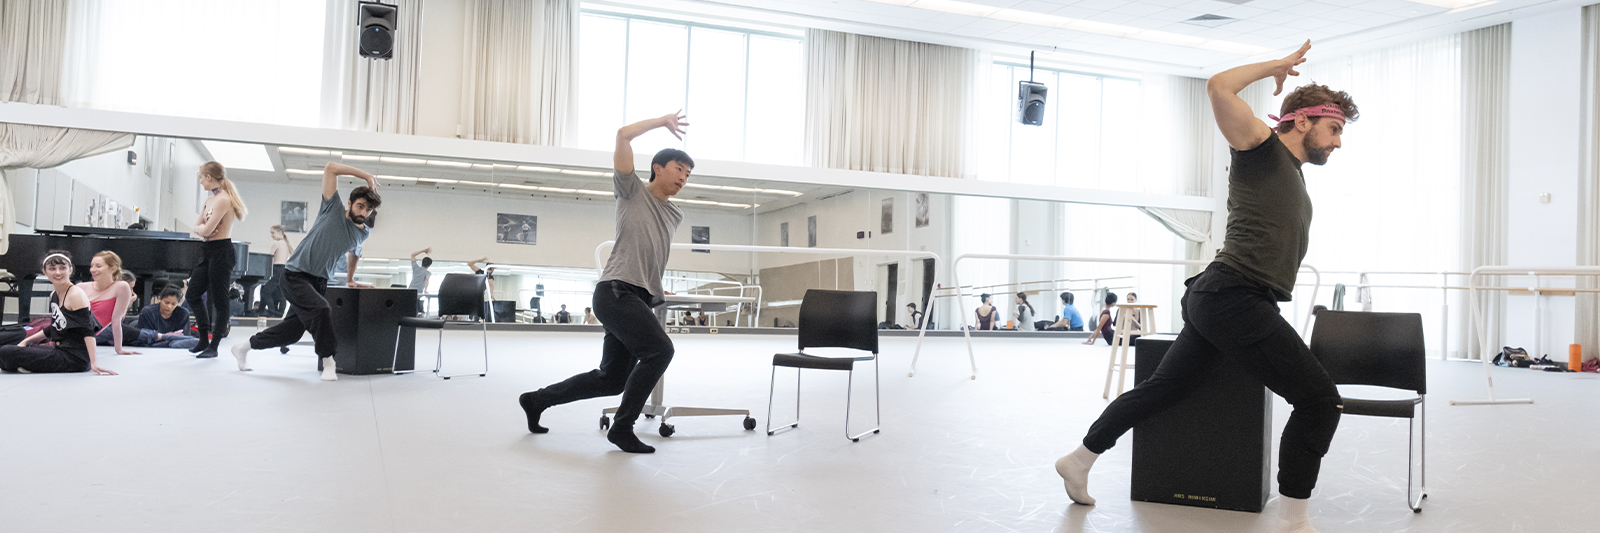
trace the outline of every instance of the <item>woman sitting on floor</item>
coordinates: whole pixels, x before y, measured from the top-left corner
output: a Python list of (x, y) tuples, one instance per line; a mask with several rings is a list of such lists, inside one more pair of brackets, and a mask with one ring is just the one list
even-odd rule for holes
[[(59, 373), (93, 371), (97, 374), (112, 375), (116, 373), (98, 366), (95, 351), (94, 333), (99, 327), (89, 309), (89, 299), (85, 292), (71, 283), (70, 277), (74, 269), (70, 256), (61, 251), (50, 251), (41, 262), (42, 272), (51, 283), (53, 289), (49, 299), (51, 322), (46, 328), (26, 338), (19, 344), (0, 346), (0, 370), (23, 373)], [(54, 346), (39, 344), (46, 337)]]

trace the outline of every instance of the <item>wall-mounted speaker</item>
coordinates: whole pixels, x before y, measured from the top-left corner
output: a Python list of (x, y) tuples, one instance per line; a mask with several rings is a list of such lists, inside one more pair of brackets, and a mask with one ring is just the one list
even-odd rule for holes
[(1018, 97), (1018, 121), (1025, 125), (1032, 125), (1037, 126), (1042, 125), (1047, 93), (1047, 87), (1042, 83), (1022, 80), (1019, 84)]
[(363, 57), (378, 59), (391, 59), (393, 55), (394, 33), (396, 28), (398, 11), (396, 6), (373, 2), (359, 2), (357, 20), (360, 31), (358, 41), (359, 54)]

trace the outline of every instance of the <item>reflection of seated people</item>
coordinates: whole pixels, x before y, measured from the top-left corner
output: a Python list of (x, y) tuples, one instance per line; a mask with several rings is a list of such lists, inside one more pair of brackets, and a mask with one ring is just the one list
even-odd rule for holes
[(994, 306), (990, 303), (991, 296), (986, 293), (980, 295), (981, 305), (975, 311), (977, 325), (976, 329), (981, 330), (990, 330), (997, 329), (999, 325), (997, 323), (998, 308)]
[[(1114, 316), (1112, 310), (1117, 301), (1117, 294), (1108, 292), (1105, 298), (1103, 307), (1098, 318), (1098, 333), (1105, 339), (1108, 344), (1112, 344), (1114, 332)], [(1091, 334), (1084, 344), (1089, 344), (1091, 345), (1095, 343), (1095, 335)]]
[(706, 313), (702, 311), (698, 317), (697, 322), (699, 326), (708, 326), (708, 317)]
[(1061, 292), (1060, 296), (1063, 306), (1061, 319), (1046, 328), (1049, 331), (1082, 331), (1084, 326), (1082, 317), (1079, 311), (1074, 306), (1074, 296), (1069, 292)]
[(571, 317), (571, 313), (566, 309), (567, 305), (562, 304), (559, 311), (554, 314), (554, 323), (569, 324), (572, 322)]
[(590, 325), (599, 325), (600, 323), (597, 317), (592, 313), (592, 308), (586, 306), (584, 313), (583, 324)]
[(917, 310), (915, 302), (906, 304), (909, 323), (903, 326), (904, 328), (913, 330), (919, 328), (924, 314)]

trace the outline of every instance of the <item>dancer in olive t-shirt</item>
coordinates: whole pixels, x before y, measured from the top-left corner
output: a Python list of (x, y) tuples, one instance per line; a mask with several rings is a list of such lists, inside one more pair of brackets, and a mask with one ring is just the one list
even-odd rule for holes
[(1280, 316), (1277, 301), (1288, 301), (1307, 246), (1312, 207), (1300, 169), (1304, 162), (1322, 165), (1340, 144), (1344, 126), (1358, 117), (1358, 109), (1348, 94), (1313, 84), (1297, 88), (1285, 98), (1275, 129), (1261, 122), (1237, 93), (1260, 79), (1275, 78), (1279, 93), (1286, 78), (1294, 75), (1310, 46), (1310, 41), (1285, 59), (1236, 67), (1210, 78), (1207, 88), (1218, 126), (1231, 148), (1226, 238), (1213, 263), (1203, 272), (1187, 281), (1182, 302), (1183, 329), (1152, 376), (1111, 403), (1089, 430), (1080, 447), (1055, 463), (1071, 500), (1092, 506), (1087, 485), (1088, 473), (1095, 459), (1134, 425), (1184, 400), (1222, 358), (1237, 360), (1295, 407), (1281, 437), (1279, 466), (1280, 532), (1313, 533), (1306, 506), (1343, 409), (1337, 388), (1293, 327)]
[(656, 449), (639, 441), (632, 428), (655, 384), (667, 370), (675, 349), (652, 309), (665, 303), (661, 279), (670, 251), (671, 239), (683, 216), (671, 200), (684, 186), (695, 164), (683, 150), (663, 149), (652, 160), (649, 184), (642, 183), (635, 171), (631, 140), (655, 128), (665, 128), (681, 139), (686, 117), (675, 113), (623, 127), (617, 133), (613, 178), (616, 201), (616, 241), (593, 296), (593, 310), (606, 331), (600, 367), (519, 397), (531, 433), (544, 433), (549, 430), (538, 423), (542, 412), (548, 407), (594, 397), (623, 394), (607, 439), (626, 453), (653, 453)]

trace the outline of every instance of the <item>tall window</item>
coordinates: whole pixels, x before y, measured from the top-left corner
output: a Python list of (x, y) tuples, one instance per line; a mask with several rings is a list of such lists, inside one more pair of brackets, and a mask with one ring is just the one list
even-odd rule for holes
[(1031, 75), (1033, 81), (1044, 83), (1049, 89), (1043, 125), (1026, 126), (1017, 121), (1016, 102), (1018, 82), (1030, 79), (1029, 67), (995, 62), (988, 73), (981, 111), (982, 123), (979, 178), (991, 181), (1143, 192), (1169, 192), (1170, 183), (1139, 173), (1140, 150), (1141, 86), (1139, 80), (1036, 68)]
[(690, 132), (681, 142), (663, 129), (654, 131), (634, 141), (635, 150), (645, 154), (669, 147), (680, 148), (699, 158), (782, 164), (800, 164), (803, 147), (803, 85), (801, 35), (797, 32), (759, 31), (597, 12), (584, 12), (580, 21), (579, 128), (578, 148), (612, 150), (617, 127), (681, 109), (689, 116)]
[(70, 21), (67, 46), (68, 100), (71, 105), (112, 110), (314, 127), (319, 121), (326, 2), (322, 0), (286, 0), (271, 2), (232, 0), (155, 0), (136, 2), (85, 0)]

